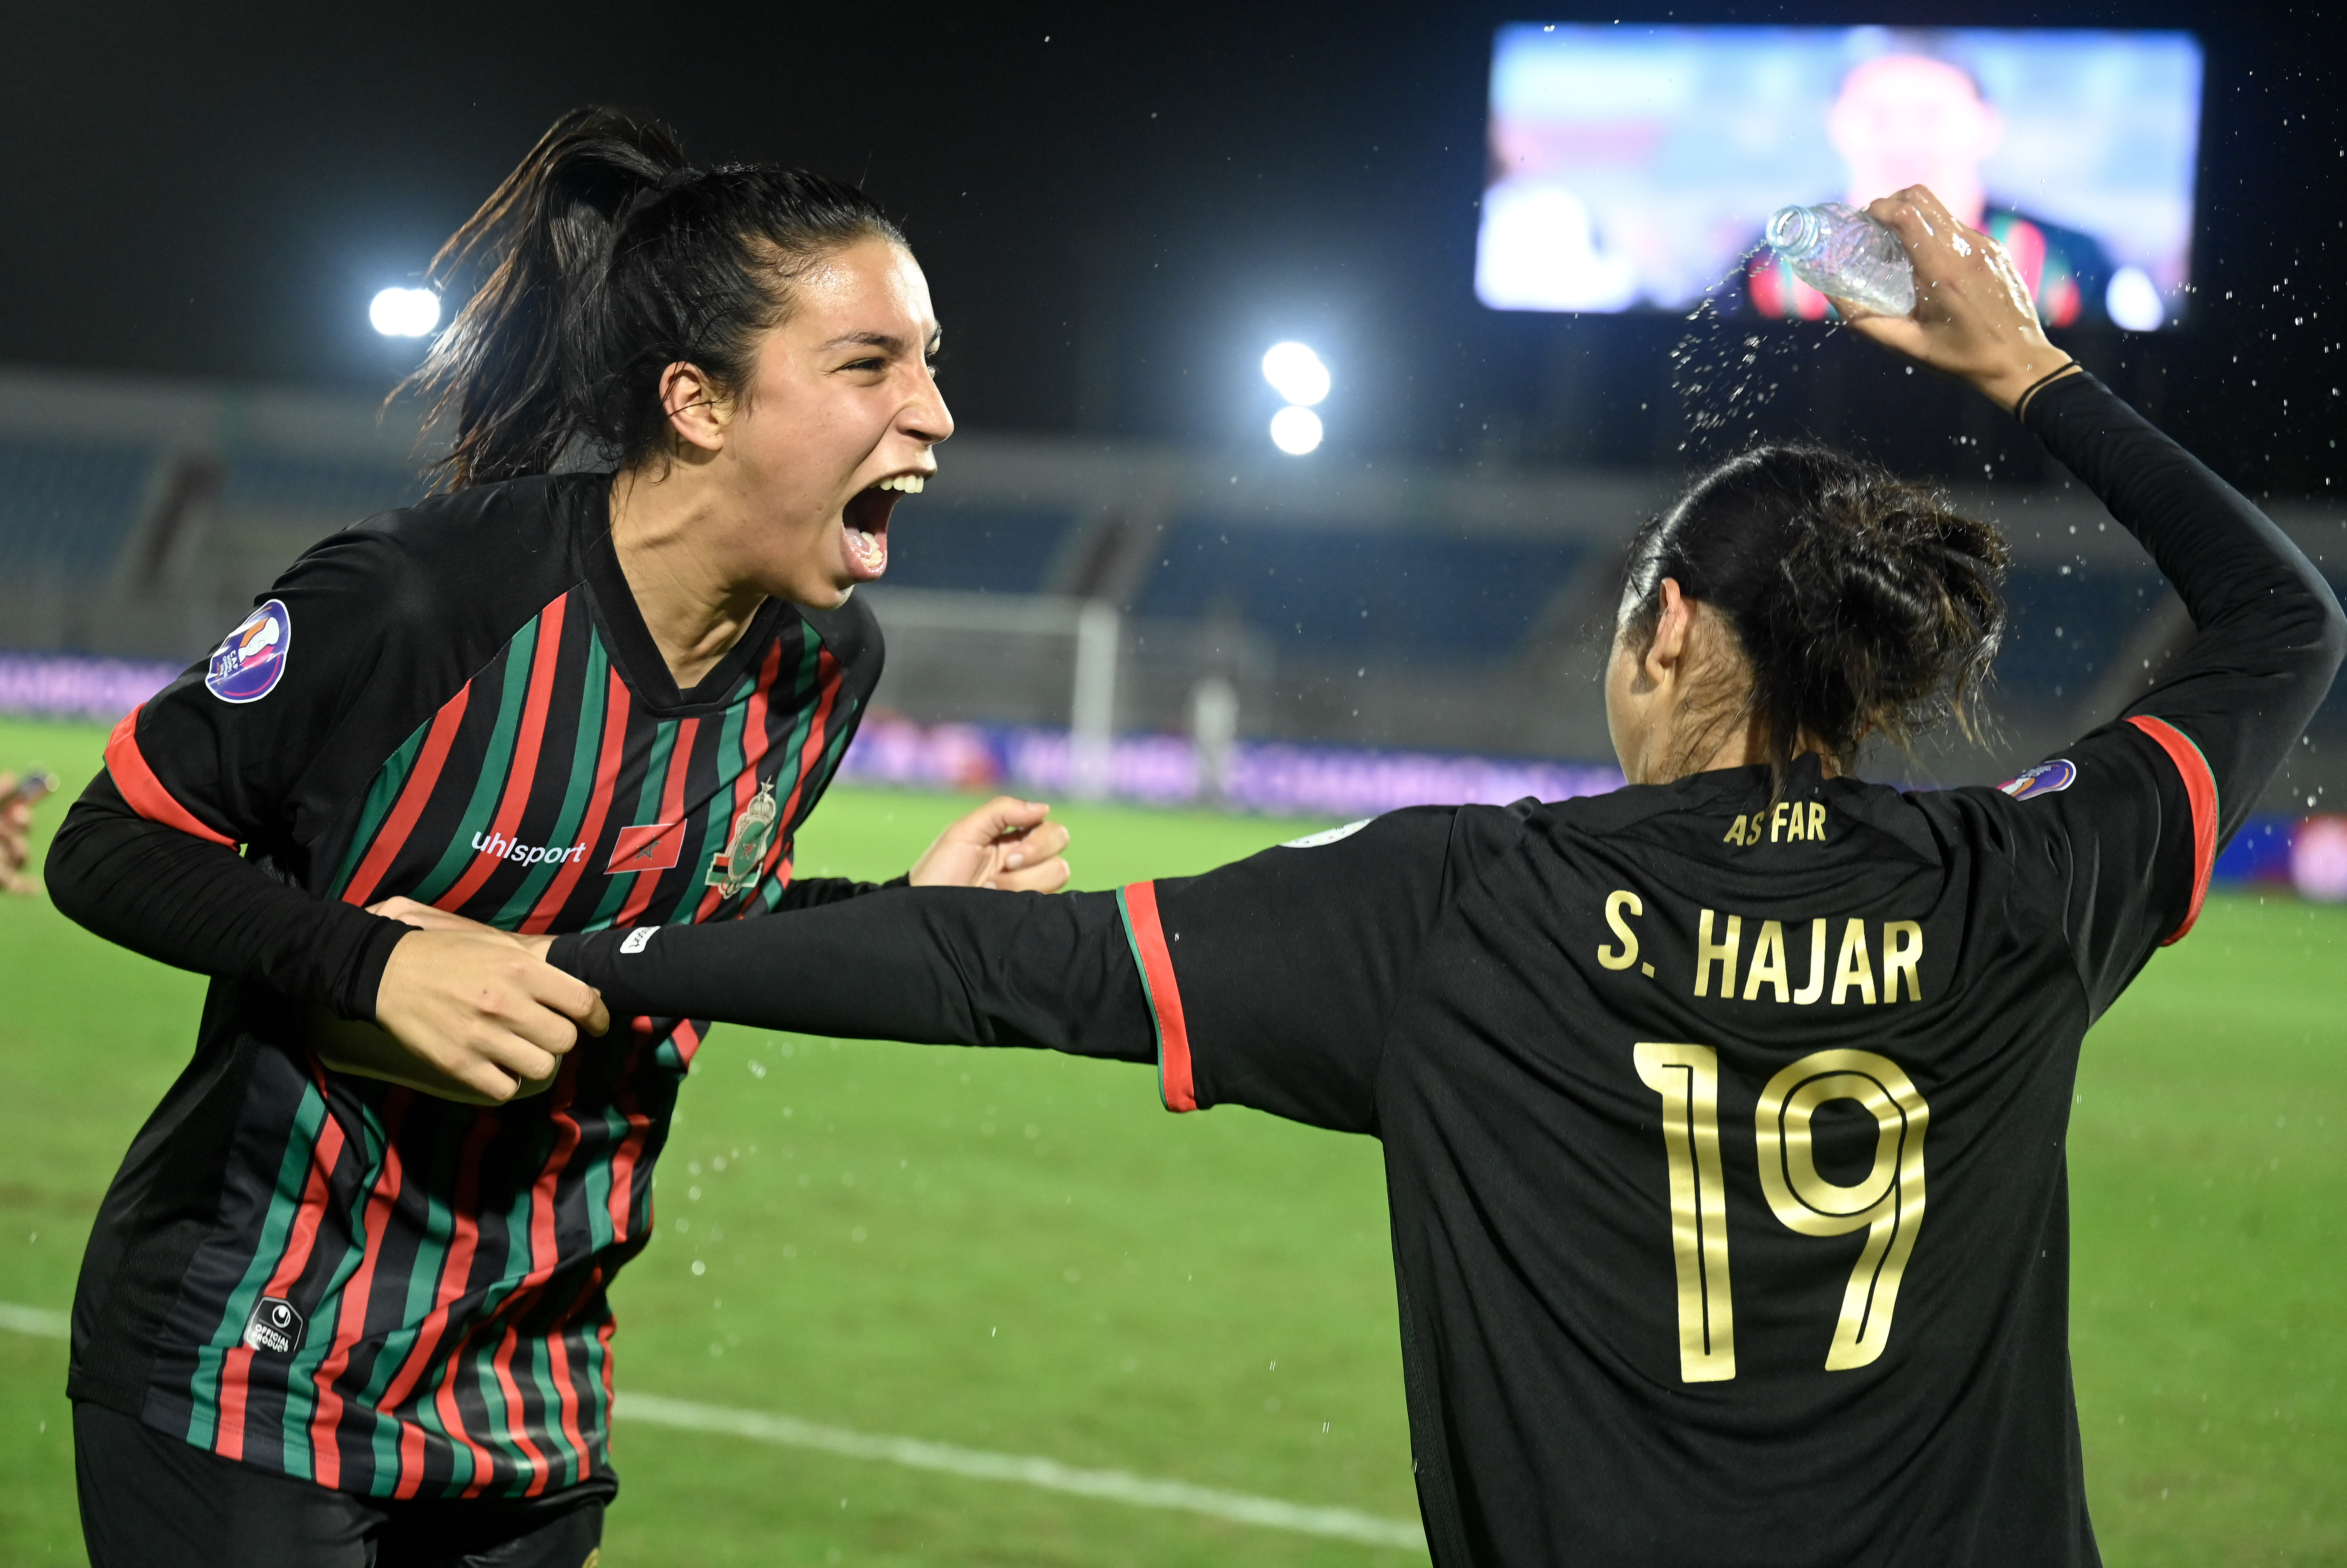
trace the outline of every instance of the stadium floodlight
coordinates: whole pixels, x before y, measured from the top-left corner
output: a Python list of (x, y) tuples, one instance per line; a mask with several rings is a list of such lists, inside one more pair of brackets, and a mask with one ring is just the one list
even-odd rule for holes
[(1270, 435), (1275, 445), (1283, 452), (1292, 456), (1303, 456), (1315, 450), (1322, 443), (1324, 429), (1321, 419), (1308, 408), (1292, 405), (1280, 409), (1270, 421)]
[(1266, 379), (1287, 403), (1307, 407), (1322, 402), (1331, 388), (1330, 371), (1310, 347), (1299, 342), (1289, 341), (1274, 344), (1264, 356), (1261, 367)]
[(422, 337), (429, 334), (438, 323), (440, 313), (439, 296), (430, 289), (392, 287), (380, 291), (370, 302), (369, 318), (375, 331), (388, 337)]
[(2153, 332), (2166, 323), (2168, 311), (2157, 286), (2143, 269), (2131, 265), (2119, 267), (2113, 275), (2106, 292), (2106, 309), (2113, 323), (2124, 330), (2135, 332)]

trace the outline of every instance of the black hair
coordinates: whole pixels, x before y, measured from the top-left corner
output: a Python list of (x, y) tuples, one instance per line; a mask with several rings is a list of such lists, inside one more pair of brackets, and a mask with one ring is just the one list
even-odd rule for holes
[(1980, 738), (1980, 705), (2006, 620), (2000, 587), (2010, 554), (1995, 529), (1955, 512), (1942, 496), (1902, 481), (1880, 466), (1819, 444), (1770, 444), (1747, 450), (1698, 477), (1668, 512), (1643, 526), (1633, 543), (1618, 622), (1621, 639), (1637, 654), (1652, 647), (1665, 577), (1722, 618), (1748, 669), (1748, 685), (1724, 671), (1714, 702), (1694, 712), (1681, 763), (1705, 753), (1740, 727), (1757, 726), (1778, 779), (1797, 751), (1822, 748), (1847, 767), (1865, 736), (1879, 733), (1902, 746), (1934, 719), (1952, 716), (1969, 737)]
[(450, 449), (432, 466), (445, 490), (549, 471), (574, 450), (629, 468), (665, 452), (668, 424), (658, 392), (661, 374), (671, 363), (692, 363), (728, 395), (749, 384), (757, 338), (789, 314), (791, 282), (839, 249), (869, 238), (904, 244), (903, 234), (862, 191), (801, 170), (768, 165), (692, 166), (669, 128), (592, 106), (564, 114), (436, 255), (425, 280), (444, 290), (477, 267), (487, 274), (400, 391), (414, 388), (431, 399), (428, 424), (455, 423)]

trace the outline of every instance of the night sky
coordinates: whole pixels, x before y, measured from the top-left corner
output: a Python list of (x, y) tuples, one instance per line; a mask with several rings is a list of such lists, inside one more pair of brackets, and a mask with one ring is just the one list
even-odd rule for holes
[[(2255, 491), (2330, 495), (2347, 377), (2342, 17), (2326, 7), (2291, 6), (2264, 20), (2211, 22), (2207, 6), (1679, 6), (1635, 11), (1472, 6), (494, 5), (80, 5), (14, 8), (0, 60), (0, 107), (11, 155), (0, 215), (0, 361), (383, 390), (417, 353), (367, 328), (367, 299), (414, 274), (559, 110), (600, 100), (669, 119), (696, 158), (786, 160), (866, 185), (912, 234), (948, 327), (947, 389), (965, 429), (1076, 432), (1213, 444), (1256, 442), (1274, 400), (1254, 369), (1264, 344), (1286, 335), (1314, 342), (1337, 369), (1326, 461), (1399, 453), (1457, 462), (1676, 462), (1686, 422), (1667, 384), (1676, 320), (1528, 316), (1482, 309), (1470, 288), (1491, 27), (1507, 19), (2193, 26), (2209, 50), (2196, 268), (2204, 309), (2182, 333), (2073, 345), (2221, 471)], [(1875, 356), (1812, 327), (1781, 326), (1795, 374), (1763, 424), (1852, 440), (1909, 467), (1979, 474), (1982, 447), (1956, 447), (1952, 431), (1982, 428), (1951, 392), (1891, 388)], [(2031, 460), (1992, 428), (1987, 456), (2025, 476)]]

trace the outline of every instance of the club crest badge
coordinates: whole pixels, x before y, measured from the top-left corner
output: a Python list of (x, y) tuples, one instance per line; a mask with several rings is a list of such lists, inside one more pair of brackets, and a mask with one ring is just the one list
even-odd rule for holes
[(758, 879), (774, 842), (780, 813), (774, 796), (774, 781), (767, 781), (736, 817), (725, 851), (712, 857), (705, 880), (725, 898), (735, 896)]
[(284, 671), (291, 641), (291, 615), (282, 602), (272, 599), (258, 608), (210, 653), (204, 682), (212, 694), (225, 702), (241, 705), (261, 700), (274, 689)]
[(263, 1297), (251, 1309), (242, 1334), (242, 1345), (254, 1351), (288, 1357), (300, 1348), (306, 1329), (302, 1315), (283, 1298)]
[(2066, 790), (2075, 779), (2077, 770), (2069, 760), (2057, 758), (2042, 763), (1997, 786), (2001, 792), (2017, 800), (2025, 800)]

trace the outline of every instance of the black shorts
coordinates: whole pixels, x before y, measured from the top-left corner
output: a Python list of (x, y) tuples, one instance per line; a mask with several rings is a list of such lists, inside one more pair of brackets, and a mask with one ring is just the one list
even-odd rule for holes
[(538, 1499), (384, 1500), (354, 1495), (211, 1453), (108, 1409), (77, 1401), (74, 1420), (78, 1495), (91, 1568), (589, 1568), (598, 1554), (605, 1505), (616, 1494), (616, 1481), (602, 1478)]

